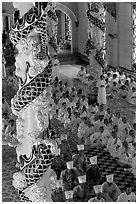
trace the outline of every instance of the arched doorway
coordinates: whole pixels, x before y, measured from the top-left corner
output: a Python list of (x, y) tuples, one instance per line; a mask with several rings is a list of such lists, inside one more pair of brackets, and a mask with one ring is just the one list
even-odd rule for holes
[[(60, 12), (64, 17), (65, 15), (64, 20), (66, 19), (66, 22), (69, 21), (68, 24), (70, 26), (71, 34), (71, 39), (70, 43), (71, 51), (72, 55), (75, 51), (77, 46), (76, 43), (77, 45), (77, 40), (76, 36), (77, 37), (76, 33), (77, 33), (78, 20), (76, 16), (72, 11), (72, 10), (62, 3), (60, 3), (56, 2), (56, 7), (57, 13)], [(64, 34), (66, 34), (66, 32), (65, 30), (64, 32), (65, 26), (61, 29), (63, 29)]]
[(9, 31), (10, 31), (12, 23), (12, 15), (11, 15), (7, 13), (2, 13), (2, 30)]
[(57, 32), (57, 42), (59, 46), (59, 53), (68, 53), (70, 54), (72, 50), (72, 23), (70, 17), (65, 13), (60, 10), (57, 9), (56, 12), (58, 17)]

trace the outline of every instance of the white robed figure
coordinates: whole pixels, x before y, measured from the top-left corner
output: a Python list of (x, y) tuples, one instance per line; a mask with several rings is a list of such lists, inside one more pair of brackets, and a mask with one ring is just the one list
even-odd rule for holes
[(98, 81), (96, 86), (98, 87), (98, 104), (101, 105), (106, 105), (106, 83), (103, 75), (101, 75), (99, 81)]

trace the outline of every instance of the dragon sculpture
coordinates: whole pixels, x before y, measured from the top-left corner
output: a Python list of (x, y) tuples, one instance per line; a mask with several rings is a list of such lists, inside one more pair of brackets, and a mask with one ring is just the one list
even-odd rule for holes
[(18, 54), (16, 56), (16, 60), (15, 64), (16, 68), (16, 74), (19, 79), (20, 84), (19, 89), (14, 97), (11, 101), (12, 111), (17, 117), (16, 125), (17, 129), (16, 142), (8, 144), (16, 147), (17, 158), (20, 170), (20, 171), (13, 174), (13, 186), (18, 190), (21, 200), (21, 201), (40, 202), (52, 202), (51, 195), (52, 188), (54, 188), (56, 180), (56, 174), (51, 168), (51, 163), (58, 151), (57, 146), (50, 140), (46, 138), (45, 131), (49, 125), (48, 114), (49, 97), (51, 96), (51, 90), (50, 86), (52, 75), (52, 70), (51, 57), (57, 52), (56, 35), (55, 27), (57, 23), (57, 18), (54, 3), (46, 2), (37, 2), (34, 4), (31, 2), (17, 2), (12, 5), (17, 9), (13, 16), (13, 24), (10, 33), (10, 39), (18, 50)]

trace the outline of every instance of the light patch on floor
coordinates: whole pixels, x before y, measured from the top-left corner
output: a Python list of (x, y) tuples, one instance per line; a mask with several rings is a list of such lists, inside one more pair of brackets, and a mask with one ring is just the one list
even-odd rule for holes
[(79, 70), (80, 70), (81, 66), (79, 65), (59, 65), (61, 66), (57, 67), (58, 76), (62, 78), (67, 78), (65, 77), (72, 79), (72, 78), (76, 78)]

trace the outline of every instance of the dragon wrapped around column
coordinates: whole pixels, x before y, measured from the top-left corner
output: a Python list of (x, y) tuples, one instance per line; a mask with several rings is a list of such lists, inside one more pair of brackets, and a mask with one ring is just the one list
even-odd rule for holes
[(102, 74), (102, 70), (106, 67), (105, 56), (105, 10), (102, 2), (89, 2), (88, 5), (87, 15), (88, 21), (88, 39), (86, 43), (85, 52), (87, 55), (89, 59), (89, 71), (92, 76), (96, 79)]
[(13, 25), (10, 34), (10, 38), (12, 42), (18, 50), (18, 54), (16, 56), (16, 60), (15, 64), (16, 68), (16, 74), (19, 79), (20, 84), (19, 89), (11, 102), (13, 112), (17, 117), (16, 125), (17, 129), (16, 142), (9, 144), (16, 146), (17, 158), (20, 170), (20, 171), (13, 174), (13, 186), (18, 190), (21, 200), (21, 201), (42, 202), (52, 202), (51, 196), (51, 192), (55, 185), (56, 179), (56, 174), (51, 168), (51, 163), (58, 151), (57, 146), (52, 141), (48, 139), (44, 133), (49, 125), (48, 112), (48, 106), (51, 90), (50, 86), (52, 74), (52, 70), (51, 57), (57, 52), (56, 35), (55, 27), (57, 23), (57, 17), (55, 11), (55, 7), (54, 3), (40, 2), (35, 3), (29, 2), (16, 2), (12, 4), (17, 9), (13, 16)]

